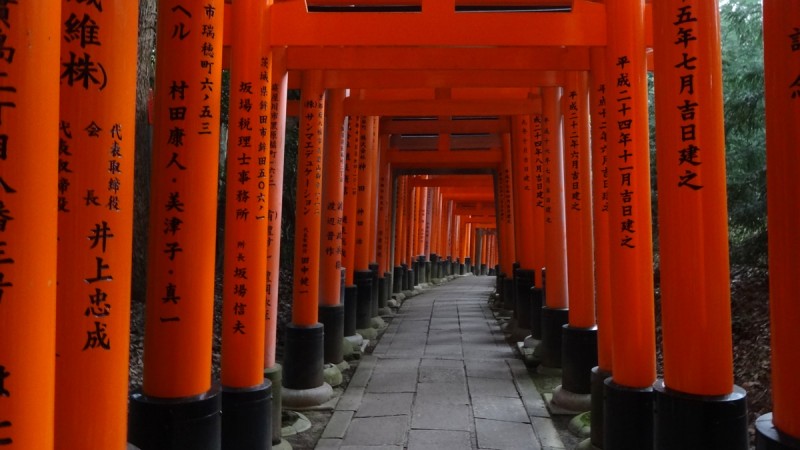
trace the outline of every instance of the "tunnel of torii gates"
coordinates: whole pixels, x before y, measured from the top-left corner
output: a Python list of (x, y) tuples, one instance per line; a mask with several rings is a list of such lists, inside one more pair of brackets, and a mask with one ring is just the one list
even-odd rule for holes
[[(264, 449), (280, 442), (280, 386), (285, 399), (323, 399), (332, 391), (323, 381), (323, 363), (341, 363), (344, 339), (356, 338), (394, 294), (436, 278), (465, 273), (496, 273), (503, 306), (513, 310), (517, 332), (537, 343), (543, 367), (562, 367), (564, 398), (592, 396), (592, 445), (608, 449), (747, 449), (745, 392), (733, 384), (724, 146), (718, 6), (710, 0), (501, 0), (234, 0), (159, 0), (158, 12), (145, 339), (142, 390), (128, 395), (137, 31), (138, 1), (6, 0), (0, 8), (0, 447), (19, 449), (124, 449), (126, 440), (143, 449)], [(800, 215), (797, 210), (800, 125), (800, 1), (764, 0), (772, 355), (774, 411), (757, 421), (758, 448), (799, 448), (800, 292)], [(231, 73), (225, 221), (221, 381), (211, 378), (217, 190), (219, 175), (221, 70)], [(277, 298), (282, 189), (283, 157), (286, 117), (299, 117), (298, 174), (295, 215), (293, 299)], [(656, 374), (646, 71), (655, 73), (658, 208), (663, 319), (663, 379)], [(277, 302), (293, 304), (282, 368), (275, 360)], [(300, 101), (287, 101), (288, 89), (300, 89)]]

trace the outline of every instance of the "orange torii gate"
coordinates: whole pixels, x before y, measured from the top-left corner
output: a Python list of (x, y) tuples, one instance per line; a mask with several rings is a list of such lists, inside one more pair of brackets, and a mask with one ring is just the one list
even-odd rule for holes
[[(592, 389), (595, 402), (592, 445), (610, 449), (748, 448), (744, 392), (733, 384), (728, 281), (718, 6), (716, 1), (574, 0), (508, 0), (502, 14), (491, 0), (287, 0), (283, 1), (159, 0), (144, 383), (129, 401), (128, 438), (142, 448), (270, 448), (268, 383), (282, 378), (275, 360), (275, 320), (277, 299), (280, 204), (283, 132), (288, 107), (301, 118), (292, 311), (281, 385), (303, 397), (321, 401), (331, 394), (322, 377), (322, 363), (337, 362), (340, 321), (347, 336), (348, 291), (358, 294), (361, 321), (375, 317), (389, 265), (417, 264), (420, 281), (427, 258), (497, 266), (505, 300), (527, 289), (510, 289), (515, 261), (525, 270), (547, 270), (543, 310), (531, 299), (531, 334), (540, 326), (545, 367), (564, 365), (564, 390), (584, 395), (585, 385), (569, 377), (595, 363), (568, 345), (570, 333), (590, 336), (598, 324), (597, 361)], [(122, 447), (126, 358), (132, 183), (132, 119), (121, 107), (132, 102), (133, 5), (63, 0), (52, 5), (37, 1), (1, 2), (0, 173), (0, 247), (0, 333), (8, 344), (0, 348), (0, 445), (12, 448)], [(759, 446), (796, 449), (800, 434), (795, 387), (798, 308), (793, 302), (797, 247), (794, 175), (800, 72), (796, 1), (765, 0), (774, 396), (774, 414), (758, 421)], [(230, 66), (234, 93), (227, 158), (222, 381), (210, 379), (222, 64)], [(657, 379), (655, 360), (646, 69), (655, 68), (658, 103), (658, 173), (664, 332), (664, 380)], [(71, 402), (109, 422), (95, 433), (81, 432)], [(107, 381), (102, 394), (85, 397), (86, 376), (87, 370)], [(286, 106), (288, 76), (301, 88), (301, 102)], [(24, 320), (36, 306), (36, 331)], [(350, 290), (357, 269), (364, 289)], [(347, 118), (347, 142), (336, 138)], [(347, 269), (342, 299), (340, 265)], [(467, 177), (484, 177), (467, 188)]]

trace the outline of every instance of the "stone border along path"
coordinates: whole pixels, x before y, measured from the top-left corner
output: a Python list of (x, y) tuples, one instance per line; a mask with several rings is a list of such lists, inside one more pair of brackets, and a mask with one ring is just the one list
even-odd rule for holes
[(493, 289), (495, 277), (464, 276), (406, 300), (371, 354), (362, 358), (345, 392), (340, 398), (316, 448), (345, 450), (376, 449), (418, 450), (425, 449), (533, 449), (552, 450), (564, 448), (543, 401), (525, 367), (506, 342), (488, 305), (488, 298)]

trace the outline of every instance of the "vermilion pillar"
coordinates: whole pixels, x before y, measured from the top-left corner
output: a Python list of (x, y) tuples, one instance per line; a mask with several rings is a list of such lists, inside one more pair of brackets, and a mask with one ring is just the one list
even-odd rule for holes
[[(550, 140), (545, 138), (545, 131), (549, 132), (549, 128), (545, 126), (545, 117), (541, 115), (531, 116), (532, 162), (531, 176), (533, 181), (532, 186), (534, 199), (531, 207), (532, 221), (532, 229), (534, 282), (534, 287), (531, 292), (531, 316), (530, 321), (531, 337), (536, 340), (540, 340), (542, 336), (541, 331), (541, 313), (544, 301), (544, 276), (543, 269), (546, 264), (545, 214), (546, 208), (545, 181), (547, 162), (545, 142)], [(538, 273), (538, 277), (534, 274)]]
[(565, 207), (563, 170), (564, 166), (563, 155), (562, 111), (560, 106), (562, 93), (561, 87), (544, 87), (542, 91), (542, 99), (544, 123), (543, 138), (545, 165), (545, 222), (546, 258), (545, 305), (541, 311), (542, 341), (540, 353), (544, 367), (561, 367), (561, 327), (568, 322), (568, 286)]
[(376, 232), (375, 236), (376, 254), (375, 259), (377, 266), (378, 280), (379, 284), (378, 299), (379, 314), (381, 309), (386, 308), (388, 299), (392, 289), (392, 268), (390, 260), (391, 255), (390, 248), (391, 237), (389, 188), (391, 184), (390, 167), (387, 156), (389, 143), (389, 135), (383, 134), (379, 138), (377, 151), (379, 155), (378, 169), (376, 219)]
[(796, 294), (800, 288), (800, 266), (797, 259), (800, 254), (800, 239), (796, 231), (800, 226), (800, 216), (796, 207), (800, 188), (795, 177), (800, 163), (797, 152), (800, 135), (797, 119), (800, 114), (800, 3), (782, 0), (765, 0), (763, 4), (765, 60), (768, 218), (769, 222), (769, 244), (772, 363), (773, 413), (760, 417), (756, 424), (758, 445), (766, 449), (782, 449), (797, 448), (800, 441), (800, 392), (797, 388), (797, 374), (800, 370), (800, 354), (795, 344), (798, 338), (797, 324), (800, 319), (800, 307), (796, 300)]
[[(11, 448), (50, 449), (54, 446), (53, 430), (55, 372), (57, 228), (57, 192), (58, 168), (55, 147), (58, 143), (58, 118), (59, 70), (59, 54), (61, 2), (38, 1), (7, 3), (2, 7), (6, 14), (0, 24), (4, 38), (5, 56), (0, 61), (2, 75), (0, 141), (3, 145), (0, 157), (0, 243), (2, 253), (0, 275), (0, 359), (0, 443)], [(76, 123), (73, 133), (86, 133), (81, 126)], [(38, 153), (33, 149), (50, 149)]]
[[(59, 148), (59, 231), (58, 310), (56, 352), (56, 395), (55, 436), (56, 448), (123, 448), (127, 441), (127, 401), (130, 323), (130, 285), (133, 212), (133, 164), (135, 128), (137, 3), (113, 4), (100, 8), (90, 3), (63, 2), (61, 13), (63, 29), (61, 52), (62, 79)], [(104, 69), (95, 78), (81, 79), (82, 64)], [(84, 425), (88, 419), (103, 433), (87, 433)]]
[[(264, 349), (267, 273), (269, 161), (268, 83), (270, 74), (270, 60), (264, 57), (262, 42), (243, 33), (233, 33), (231, 41), (231, 95), (226, 170), (226, 191), (223, 284), (222, 361), (221, 365), (223, 432), (223, 449), (251, 448), (264, 449), (269, 447), (272, 439), (269, 427), (253, 425), (271, 422), (271, 381), (264, 382)], [(251, 30), (258, 36), (262, 33), (265, 2), (258, 0), (238, 0), (231, 7), (231, 24), (234, 29)]]
[(285, 138), (286, 126), (286, 108), (288, 89), (288, 78), (285, 65), (285, 51), (278, 48), (271, 49), (267, 44), (261, 48), (270, 59), (271, 70), (269, 94), (270, 99), (268, 115), (269, 127), (269, 183), (267, 245), (267, 274), (265, 322), (264, 374), (272, 383), (273, 402), (272, 407), (272, 441), (275, 446), (281, 442), (281, 419), (282, 399), (280, 390), (282, 383), (282, 366), (276, 363), (276, 349), (279, 295), (282, 206)]
[(342, 262), (345, 272), (345, 294), (344, 303), (345, 309), (344, 334), (348, 339), (358, 343), (362, 342), (356, 332), (357, 288), (354, 282), (356, 242), (356, 223), (358, 195), (358, 183), (361, 118), (357, 117), (349, 117), (347, 121), (346, 147), (343, 198), (344, 211), (342, 219)]
[[(567, 251), (569, 302), (570, 309), (568, 326), (563, 327), (562, 342), (562, 388), (557, 396), (554, 391), (554, 402), (564, 405), (569, 404), (573, 410), (589, 410), (591, 406), (591, 369), (597, 365), (597, 330), (595, 324), (594, 263), (592, 227), (592, 198), (590, 150), (588, 72), (566, 72), (562, 109), (564, 113), (564, 160), (565, 210), (567, 233)], [(561, 395), (566, 392), (574, 395)]]
[(345, 185), (343, 193), (344, 205), (343, 232), (343, 258), (342, 263), (346, 270), (346, 285), (353, 285), (353, 275), (355, 271), (356, 235), (356, 224), (358, 189), (359, 157), (361, 125), (361, 117), (349, 117), (347, 129), (347, 143), (345, 165)]
[[(318, 71), (306, 71), (302, 75), (298, 154), (298, 177), (295, 228), (294, 275), (292, 321), (287, 327), (286, 352), (284, 363), (283, 390), (283, 401), (287, 404), (306, 402), (313, 391), (318, 394), (314, 399), (322, 403), (330, 397), (331, 387), (323, 382), (323, 360), (324, 334), (322, 324), (318, 323), (320, 253), (320, 236), (322, 212), (323, 139), (325, 91), (322, 85), (322, 73)], [(295, 396), (292, 391), (305, 391), (307, 395), (300, 394)]]
[(516, 259), (516, 237), (514, 233), (514, 203), (511, 145), (503, 145), (503, 160), (500, 170), (497, 187), (498, 193), (497, 197), (498, 201), (497, 227), (499, 243), (501, 247), (500, 258), (501, 273), (504, 277), (502, 290), (504, 298), (513, 298), (513, 266)]
[(377, 160), (377, 156), (373, 151), (373, 141), (375, 130), (375, 122), (372, 117), (362, 117), (359, 137), (357, 201), (355, 216), (354, 240), (355, 238), (354, 280), (358, 289), (357, 296), (357, 329), (362, 330), (361, 334), (371, 332), (371, 318), (378, 312), (373, 310), (373, 304), (377, 302), (377, 295), (373, 296), (373, 274), (369, 267), (372, 256), (373, 245), (371, 233), (373, 216), (372, 193), (374, 186)]
[(731, 331), (725, 155), (719, 13), (717, 1), (661, 1), (654, 5), (654, 36), (656, 72), (657, 157), (664, 380), (656, 384), (655, 449), (673, 449), (695, 447), (749, 449), (744, 389), (733, 386), (733, 356)]
[(175, 442), (187, 448), (219, 448), (219, 396), (211, 384), (211, 349), (213, 314), (219, 136), (219, 116), (222, 54), (219, 50), (202, 52), (197, 49), (221, 49), (224, 3), (217, 0), (189, 5), (173, 0), (161, 0), (159, 4), (156, 83), (155, 88), (152, 183), (144, 363), (142, 395), (136, 394), (132, 397), (129, 436), (132, 443), (143, 448), (160, 446), (162, 442)]
[(652, 385), (655, 380), (655, 342), (653, 296), (650, 179), (645, 43), (644, 0), (609, 0), (607, 4), (607, 27), (609, 31), (607, 52), (609, 132), (609, 214), (612, 303), (614, 367), (613, 378), (606, 381), (605, 448), (652, 448)]
[(534, 231), (537, 226), (534, 222), (534, 199), (533, 152), (530, 116), (517, 116), (512, 119), (512, 135), (514, 194), (516, 208), (514, 216), (518, 231), (515, 236), (517, 259), (520, 265), (515, 274), (516, 303), (515, 309), (518, 326), (522, 329), (527, 330), (531, 328), (531, 290), (535, 283), (535, 263), (536, 259), (534, 244), (536, 237)]
[(604, 48), (593, 48), (590, 52), (591, 69), (590, 78), (590, 98), (592, 145), (592, 164), (594, 252), (595, 296), (596, 313), (598, 326), (597, 338), (598, 342), (598, 366), (592, 370), (591, 444), (601, 449), (603, 445), (604, 414), (603, 391), (604, 380), (611, 376), (613, 367), (611, 302), (609, 249), (609, 201), (608, 197), (609, 181), (608, 162), (609, 158), (607, 89), (606, 66), (606, 52)]
[(344, 321), (345, 313), (342, 295), (342, 228), (344, 209), (344, 195), (346, 146), (344, 140), (345, 119), (342, 107), (346, 92), (341, 89), (328, 91), (324, 158), (325, 171), (323, 175), (324, 188), (322, 193), (323, 215), (320, 256), (320, 304), (319, 308), (320, 320), (324, 327), (325, 333), (324, 359), (326, 363), (337, 364), (343, 362), (342, 343), (344, 336)]

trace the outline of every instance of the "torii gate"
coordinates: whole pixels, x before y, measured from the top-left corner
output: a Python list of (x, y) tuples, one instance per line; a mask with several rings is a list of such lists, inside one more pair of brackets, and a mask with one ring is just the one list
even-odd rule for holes
[[(556, 340), (564, 323), (564, 390), (584, 394), (586, 354), (569, 346), (594, 334), (593, 307), (597, 304), (598, 360), (592, 389), (603, 389), (605, 416), (593, 414), (594, 447), (613, 449), (748, 448), (743, 390), (733, 385), (730, 321), (717, 1), (576, 0), (400, 0), (236, 0), (228, 7), (220, 0), (159, 0), (159, 9), (146, 337), (143, 390), (131, 396), (127, 430), (128, 325), (132, 204), (133, 100), (135, 89), (135, 2), (30, 0), (0, 2), (2, 87), (0, 91), (0, 247), (0, 446), (12, 448), (124, 448), (127, 436), (141, 448), (269, 448), (276, 436), (269, 431), (271, 385), (263, 377), (281, 378), (274, 357), (277, 283), (275, 217), (280, 215), (280, 170), (290, 74), (302, 89), (296, 109), (301, 123), (293, 307), (282, 385), (319, 399), (331, 392), (322, 381), (322, 361), (340, 356), (327, 350), (322, 329), (337, 329), (342, 316), (341, 266), (369, 287), (390, 264), (392, 202), (409, 186), (404, 169), (443, 173), (494, 173), (499, 263), (509, 278), (512, 263), (529, 256), (516, 243), (533, 244), (531, 270), (548, 269), (541, 329), (547, 364), (558, 364)], [(798, 3), (790, 0), (764, 0), (767, 83), (774, 411), (757, 422), (759, 446), (797, 449), (800, 438), (800, 393), (793, 384), (800, 360), (796, 347), (800, 306), (792, 300), (800, 278), (795, 149), (800, 138)], [(222, 384), (210, 380), (218, 167), (220, 80), (224, 45), (229, 45), (234, 104), (228, 154)], [(657, 380), (655, 371), (649, 162), (645, 70), (655, 69), (658, 104), (658, 172), (665, 379)], [(535, 182), (528, 200), (515, 156), (524, 155), (526, 118)], [(405, 231), (407, 256), (429, 243), (418, 228), (416, 244)], [(422, 220), (422, 197), (398, 217)], [(372, 315), (375, 293), (363, 296), (361, 317)], [(591, 299), (586, 277), (593, 256), (596, 291)], [(542, 226), (544, 235), (527, 236), (522, 221)], [(403, 133), (421, 133), (415, 150)], [(587, 156), (592, 153), (594, 179), (590, 189)], [(579, 213), (595, 208), (591, 224)], [(401, 128), (410, 117), (417, 131)], [(392, 196), (394, 179), (404, 187)]]

